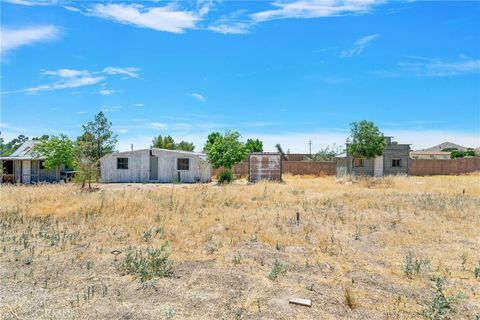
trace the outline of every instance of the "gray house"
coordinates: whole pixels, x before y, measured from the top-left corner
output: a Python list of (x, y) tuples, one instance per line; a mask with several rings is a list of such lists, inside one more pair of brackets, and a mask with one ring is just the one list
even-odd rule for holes
[(3, 176), (0, 178), (2, 183), (8, 182), (13, 183), (23, 183), (27, 184), (41, 182), (57, 182), (63, 179), (62, 172), (65, 168), (65, 166), (59, 166), (47, 170), (43, 164), (45, 158), (35, 152), (34, 146), (41, 141), (32, 140), (25, 142), (13, 153), (10, 156), (0, 157), (0, 164), (3, 168)]
[(353, 158), (352, 156), (347, 153), (336, 158), (336, 175), (339, 177), (350, 175), (357, 176), (371, 176), (380, 177), (386, 175), (408, 174), (409, 163), (410, 145), (408, 144), (400, 144), (392, 141), (392, 137), (385, 137), (386, 141), (382, 156), (372, 159)]
[(211, 182), (211, 167), (204, 154), (192, 152), (152, 148), (149, 149), (112, 153), (105, 156), (100, 159), (101, 167), (101, 182), (182, 182), (186, 183), (203, 182)]

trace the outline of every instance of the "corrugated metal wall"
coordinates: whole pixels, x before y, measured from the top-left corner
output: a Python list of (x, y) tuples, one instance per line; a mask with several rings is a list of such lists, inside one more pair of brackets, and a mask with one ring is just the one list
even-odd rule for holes
[(282, 163), (280, 154), (272, 154), (266, 153), (258, 154), (254, 153), (249, 156), (249, 182), (255, 182), (263, 180), (278, 181), (282, 181)]

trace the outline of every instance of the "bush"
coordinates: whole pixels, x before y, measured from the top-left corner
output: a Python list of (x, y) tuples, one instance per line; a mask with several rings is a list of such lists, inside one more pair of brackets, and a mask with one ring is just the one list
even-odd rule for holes
[(234, 176), (232, 172), (229, 170), (225, 170), (227, 171), (223, 171), (219, 176), (219, 183), (222, 184), (226, 183), (230, 183), (234, 180)]
[(159, 249), (148, 249), (145, 256), (141, 251), (129, 252), (122, 263), (121, 268), (123, 270), (128, 274), (135, 274), (139, 276), (142, 282), (148, 280), (159, 277), (160, 278), (167, 277), (172, 274), (172, 264), (169, 259), (169, 254), (166, 250), (167, 243), (163, 243)]

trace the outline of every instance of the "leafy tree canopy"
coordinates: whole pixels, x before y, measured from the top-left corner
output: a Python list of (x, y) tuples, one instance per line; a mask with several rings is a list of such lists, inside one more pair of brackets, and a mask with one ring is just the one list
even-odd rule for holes
[(0, 138), (0, 156), (8, 156), (12, 154), (15, 151), (25, 142), (29, 140), (28, 136), (22, 135), (17, 136), (19, 137), (12, 139), (9, 143), (5, 143), (3, 138)]
[(221, 134), (218, 132), (213, 132), (209, 134), (207, 138), (207, 141), (204, 147), (204, 152), (206, 152), (210, 147), (217, 139), (221, 138)]
[(319, 150), (316, 154), (309, 156), (305, 157), (305, 161), (333, 161), (337, 155), (341, 154), (343, 150), (343, 149), (335, 144), (331, 145), (329, 145), (324, 148)]
[(159, 136), (155, 137), (152, 142), (152, 147), (155, 148), (159, 148), (163, 149), (174, 150), (175, 149), (175, 145), (174, 140), (170, 135), (163, 137), (160, 134)]
[(90, 155), (94, 160), (98, 160), (105, 155), (113, 152), (117, 141), (117, 136), (113, 134), (113, 132), (111, 129), (112, 123), (108, 121), (108, 120), (102, 111), (95, 115), (94, 121), (89, 122), (83, 126), (84, 133), (76, 140), (80, 141), (92, 143), (94, 147), (91, 149), (92, 154)]
[(214, 168), (224, 167), (229, 171), (231, 170), (232, 166), (244, 160), (247, 154), (246, 146), (238, 140), (241, 136), (240, 133), (227, 131), (224, 135), (219, 136), (214, 133), (210, 134), (205, 147), (208, 159)]
[(362, 121), (351, 123), (351, 132), (350, 136), (347, 140), (347, 152), (354, 157), (359, 158), (371, 159), (382, 155), (386, 142), (383, 133), (379, 131), (378, 127), (375, 126), (373, 122), (364, 120)]
[(246, 148), (249, 153), (256, 152), (263, 152), (263, 142), (258, 139), (247, 139), (247, 141), (245, 145)]
[(175, 144), (175, 150), (192, 151), (194, 151), (195, 147), (193, 143), (185, 141), (184, 142), (183, 140), (178, 143)]
[(73, 141), (71, 141), (65, 134), (61, 134), (58, 136), (53, 136), (46, 140), (41, 140), (41, 142), (34, 146), (34, 150), (40, 155), (46, 157), (44, 162), (44, 166), (48, 169), (53, 168), (57, 166), (64, 165), (69, 168), (74, 168), (75, 164), (75, 157), (76, 147)]

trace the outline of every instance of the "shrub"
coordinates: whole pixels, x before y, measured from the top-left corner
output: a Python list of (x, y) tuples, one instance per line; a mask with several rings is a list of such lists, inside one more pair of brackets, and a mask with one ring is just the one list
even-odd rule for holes
[(422, 271), (428, 271), (429, 269), (429, 261), (427, 258), (423, 259), (415, 258), (411, 251), (405, 257), (404, 263), (403, 270), (404, 273), (407, 278), (412, 279), (414, 275), (418, 276), (421, 272)]
[(166, 250), (167, 243), (163, 243), (159, 249), (148, 249), (145, 255), (142, 251), (129, 252), (126, 256), (120, 268), (128, 274), (135, 274), (140, 276), (141, 282), (155, 278), (167, 277), (172, 275), (172, 264), (169, 259), (169, 254)]
[(230, 183), (234, 180), (234, 176), (232, 172), (229, 170), (225, 170), (227, 171), (223, 171), (219, 176), (219, 183), (222, 184), (226, 183)]
[(283, 263), (279, 261), (276, 259), (274, 264), (268, 277), (269, 277), (270, 280), (276, 280), (281, 273), (285, 273), (285, 269)]
[(442, 315), (444, 315), (451, 309), (453, 304), (457, 302), (464, 296), (460, 293), (454, 296), (447, 297), (443, 291), (443, 279), (440, 277), (435, 277), (435, 292), (432, 304), (424, 313), (424, 318), (431, 320), (440, 320)]

